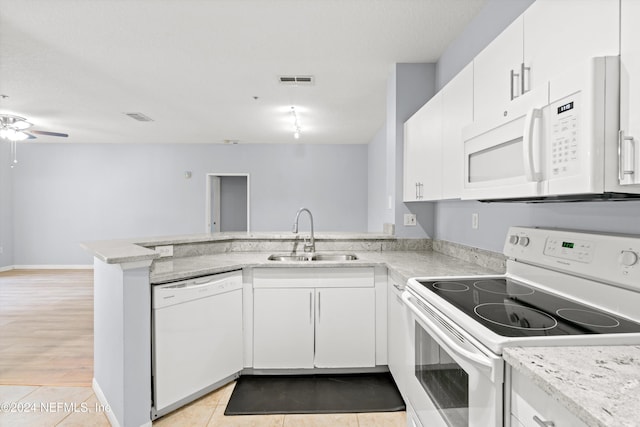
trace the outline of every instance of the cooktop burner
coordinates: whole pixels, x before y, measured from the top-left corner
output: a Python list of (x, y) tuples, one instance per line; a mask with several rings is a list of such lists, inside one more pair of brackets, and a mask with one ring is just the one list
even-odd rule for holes
[(487, 321), (501, 326), (518, 329), (535, 330), (548, 330), (557, 326), (558, 322), (551, 316), (541, 311), (520, 305), (509, 303), (486, 303), (475, 306), (474, 311), (478, 316)]
[(448, 292), (465, 292), (469, 290), (469, 286), (465, 284), (459, 282), (453, 281), (441, 281), (433, 283), (433, 287), (441, 291)]
[(423, 280), (418, 282), (423, 286), (479, 322), (497, 334), (508, 337), (523, 337), (534, 336), (634, 333), (640, 333), (640, 324), (544, 291), (507, 278), (480, 278), (459, 279), (445, 280)]

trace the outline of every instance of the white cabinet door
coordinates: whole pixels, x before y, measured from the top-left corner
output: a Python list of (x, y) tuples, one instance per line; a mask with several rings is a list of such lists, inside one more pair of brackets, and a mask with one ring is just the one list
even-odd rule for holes
[(426, 127), (424, 122), (426, 121), (426, 110), (424, 106), (419, 110), (405, 122), (404, 129), (404, 155), (403, 159), (404, 163), (403, 182), (403, 201), (407, 202), (420, 200), (421, 186), (424, 186), (423, 169), (423, 159), (426, 158), (426, 145), (425, 141), (426, 137)]
[(440, 200), (442, 192), (442, 98), (439, 92), (433, 97), (405, 123), (404, 168), (404, 201), (417, 201)]
[(408, 355), (407, 353), (410, 346), (408, 340), (408, 329), (405, 323), (406, 307), (401, 299), (401, 291), (394, 286), (399, 286), (390, 276), (388, 279), (388, 288), (387, 301), (388, 309), (387, 317), (388, 363), (389, 369), (399, 390), (403, 396), (407, 396), (408, 378), (408, 374), (406, 368)]
[(316, 290), (315, 366), (321, 368), (375, 367), (375, 288), (321, 288)]
[(624, 138), (620, 141), (624, 162), (623, 169), (631, 173), (624, 174), (624, 184), (640, 184), (640, 42), (640, 26), (637, 21), (640, 16), (640, 1), (634, 0), (622, 0), (621, 7), (621, 67), (620, 84), (621, 88), (620, 95), (621, 106), (620, 111), (620, 129)]
[(483, 122), (488, 121), (492, 122), (502, 119), (508, 113), (510, 101), (518, 96), (521, 84), (519, 75), (523, 57), (523, 19), (521, 15), (473, 59), (474, 75), (474, 94), (473, 98), (474, 120)]
[(254, 338), (253, 342), (254, 356), (254, 368), (312, 368), (314, 356), (314, 289), (301, 289), (289, 288), (287, 289), (254, 289), (254, 319), (253, 324)]
[(463, 159), (463, 143), (461, 133), (462, 128), (473, 122), (473, 66), (471, 62), (441, 90), (442, 98), (442, 170), (441, 180), (442, 184), (441, 199), (453, 199), (461, 197), (464, 174)]
[(617, 56), (619, 52), (620, 19), (619, 0), (537, 0), (524, 12), (524, 65), (531, 70), (525, 73), (525, 85), (527, 90), (542, 84), (578, 64), (585, 63), (589, 58), (599, 56)]

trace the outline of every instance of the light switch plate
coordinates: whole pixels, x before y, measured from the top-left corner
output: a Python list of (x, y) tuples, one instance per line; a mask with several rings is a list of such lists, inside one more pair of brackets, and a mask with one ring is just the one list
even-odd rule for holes
[(155, 247), (155, 251), (159, 253), (161, 258), (164, 257), (172, 257), (173, 255), (173, 245), (166, 245), (162, 246), (157, 246)]
[(479, 227), (479, 214), (477, 213), (472, 213), (472, 225), (471, 223), (472, 229), (478, 229)]

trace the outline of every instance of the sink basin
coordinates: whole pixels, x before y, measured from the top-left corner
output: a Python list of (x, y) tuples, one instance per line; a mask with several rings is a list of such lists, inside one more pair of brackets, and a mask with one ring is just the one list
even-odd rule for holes
[(349, 261), (358, 259), (356, 255), (352, 254), (336, 254), (292, 255), (283, 255), (271, 254), (267, 259), (271, 261), (294, 262), (324, 261)]
[(352, 254), (316, 254), (312, 260), (315, 261), (349, 261), (358, 259), (356, 255)]

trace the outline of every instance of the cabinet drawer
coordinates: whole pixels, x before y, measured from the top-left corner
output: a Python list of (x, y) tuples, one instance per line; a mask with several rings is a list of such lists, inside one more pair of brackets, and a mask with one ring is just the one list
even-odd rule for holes
[(530, 380), (523, 375), (512, 369), (511, 404), (511, 413), (512, 419), (516, 419), (520, 423), (512, 424), (513, 427), (540, 427), (540, 424), (535, 421), (534, 417), (538, 418), (542, 421), (550, 421), (554, 423), (556, 427), (586, 427), (586, 424), (581, 421), (566, 408), (545, 392)]
[(374, 267), (344, 267), (334, 268), (312, 267), (283, 267), (281, 268), (255, 268), (253, 271), (253, 288), (285, 288), (294, 287), (298, 288), (311, 287), (309, 288), (320, 287), (328, 288), (335, 287), (374, 287)]

